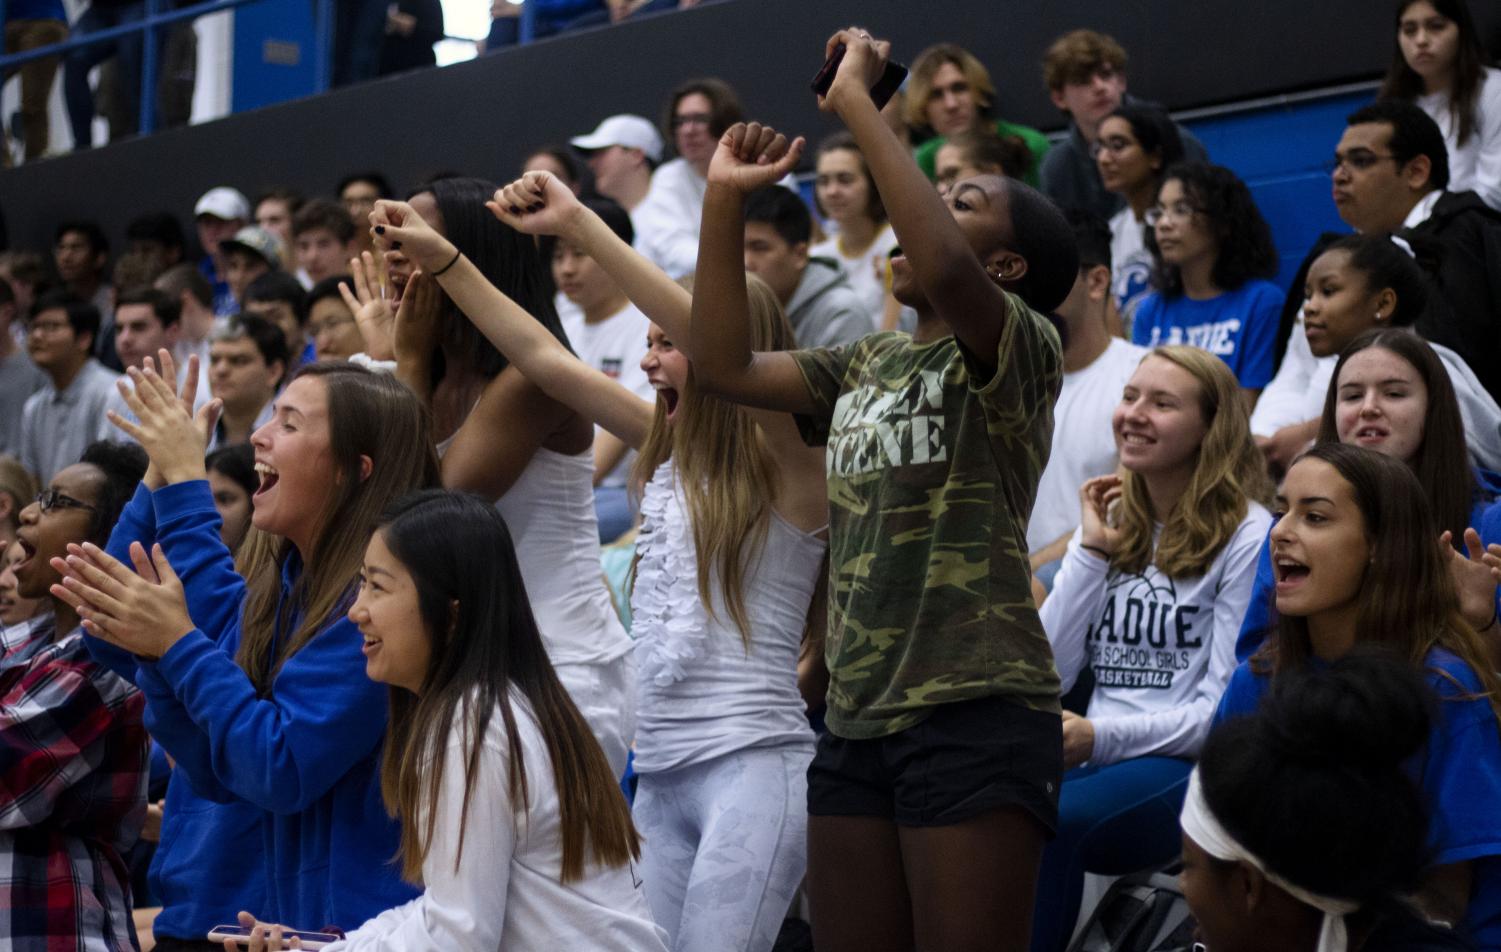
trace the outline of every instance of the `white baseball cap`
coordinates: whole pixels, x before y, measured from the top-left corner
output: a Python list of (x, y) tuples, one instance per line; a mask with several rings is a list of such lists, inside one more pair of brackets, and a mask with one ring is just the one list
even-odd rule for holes
[(248, 200), (240, 191), (230, 187), (220, 186), (211, 189), (202, 195), (195, 205), (194, 216), (208, 215), (225, 221), (248, 220), (252, 214)]
[(587, 151), (603, 149), (612, 146), (619, 146), (638, 149), (654, 163), (661, 160), (663, 145), (661, 137), (653, 124), (645, 118), (630, 114), (619, 114), (607, 118), (590, 134), (573, 138), (569, 141), (576, 148)]

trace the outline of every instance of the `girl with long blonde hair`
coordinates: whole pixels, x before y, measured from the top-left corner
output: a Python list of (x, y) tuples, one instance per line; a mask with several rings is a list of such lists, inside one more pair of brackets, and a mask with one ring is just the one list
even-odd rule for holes
[[(382, 202), (372, 217), (379, 240), (396, 244), (423, 267), (528, 381), (639, 450), (634, 482), (642, 494), (637, 570), (632, 602), (639, 691), (635, 762), (640, 779), (633, 814), (643, 837), (642, 868), (648, 902), (675, 949), (770, 950), (804, 870), (806, 815), (801, 804), (814, 743), (797, 683), (798, 653), (825, 553), (822, 453), (804, 445), (790, 417), (746, 410), (699, 393), (683, 343), (689, 332), (692, 297), (620, 239), (550, 174), (534, 172), (498, 191), (490, 211), (520, 232), (555, 235), (591, 256), (653, 321), (641, 363), (658, 395), (648, 404), (579, 360), (516, 304), (494, 288), (408, 205)], [(754, 279), (749, 284), (758, 347), (776, 350), (792, 347), (791, 329), (769, 289)]]
[(1233, 373), (1220, 359), (1198, 348), (1171, 345), (1149, 352), (1128, 382), (1112, 420), (1122, 473), (1089, 479), (1080, 490), (1082, 518), (1041, 614), (1065, 693), (1087, 668), (1095, 680), (1086, 715), (1064, 711), (1064, 774), (1057, 836), (1044, 853), (1032, 947), (1039, 952), (1064, 948), (1077, 916), (1084, 872), (1120, 875), (1173, 857), (1179, 849), (1176, 819), (1188, 776), (1234, 662), (1234, 644), (1252, 587), (1257, 554), (1271, 518), (1263, 503), (1270, 494)]

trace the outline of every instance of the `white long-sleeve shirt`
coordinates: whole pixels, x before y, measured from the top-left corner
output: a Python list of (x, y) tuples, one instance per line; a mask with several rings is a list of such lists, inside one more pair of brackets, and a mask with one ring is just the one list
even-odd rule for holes
[(707, 182), (685, 159), (675, 158), (658, 167), (653, 174), (648, 194), (631, 214), (636, 233), (636, 248), (676, 280), (694, 272), (696, 268), (702, 212)]
[[(636, 234), (635, 247), (640, 253), (655, 263), (672, 278), (679, 279), (695, 272), (697, 264), (702, 214), (707, 182), (684, 158), (674, 158), (658, 167), (653, 174), (647, 195), (630, 214)], [(797, 181), (790, 173), (777, 184), (797, 192)]]
[(1484, 71), (1480, 90), (1475, 103), (1475, 122), (1470, 136), (1463, 146), (1457, 144), (1458, 129), (1451, 111), (1449, 92), (1442, 92), (1418, 97), (1416, 103), (1436, 121), (1447, 143), (1450, 172), (1449, 191), (1475, 191), (1489, 207), (1501, 209), (1501, 70), (1487, 67)]
[(1272, 519), (1266, 508), (1251, 502), (1248, 513), (1202, 577), (1171, 579), (1151, 565), (1140, 575), (1111, 570), (1105, 560), (1080, 547), (1080, 529), (1071, 540), (1051, 592), (1039, 612), (1052, 646), (1064, 693), (1068, 691), (1085, 666), (1093, 667), (1096, 682), (1087, 713), (1096, 737), (1090, 763), (1100, 766), (1146, 755), (1196, 757), (1235, 663), (1234, 646), (1253, 587), (1258, 554)]
[[(1250, 419), (1251, 432), (1256, 436), (1272, 437), (1282, 428), (1315, 419), (1321, 415), (1325, 392), (1337, 356), (1318, 358), (1313, 355), (1307, 343), (1301, 308), (1288, 339), (1278, 371), (1259, 396)], [(1322, 374), (1323, 387), (1319, 387), (1314, 380)]]
[(610, 869), (591, 864), (583, 879), (563, 885), (560, 880), (562, 854), (558, 793), (550, 759), (534, 714), (523, 698), (513, 693), (511, 701), (525, 765), (528, 798), (524, 812), (509, 796), (509, 744), (500, 711), (494, 712), (486, 731), (464, 829), (461, 863), (455, 872), (465, 785), (466, 743), (457, 725), (448, 743), (432, 841), (422, 874), (426, 889), (423, 895), (370, 920), (329, 948), (329, 952), (525, 952), (560, 949), (576, 952), (666, 952), (665, 933), (653, 923), (634, 864)]

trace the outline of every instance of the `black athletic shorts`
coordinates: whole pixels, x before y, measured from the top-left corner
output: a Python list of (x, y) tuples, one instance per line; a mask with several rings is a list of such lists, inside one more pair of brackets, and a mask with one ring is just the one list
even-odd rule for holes
[(891, 818), (897, 825), (919, 827), (954, 825), (1001, 807), (1018, 807), (1033, 815), (1052, 836), (1057, 824), (1059, 789), (1063, 772), (1061, 719), (1058, 714), (1041, 712), (993, 697), (940, 705), (920, 724), (888, 736), (865, 740), (850, 740), (823, 733), (808, 771), (808, 810), (813, 816), (869, 816)]

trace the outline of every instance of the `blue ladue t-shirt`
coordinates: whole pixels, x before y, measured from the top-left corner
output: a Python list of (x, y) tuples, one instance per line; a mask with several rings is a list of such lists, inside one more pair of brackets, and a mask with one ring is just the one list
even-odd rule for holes
[(1149, 347), (1184, 344), (1201, 348), (1220, 357), (1233, 370), (1242, 388), (1257, 389), (1264, 387), (1273, 377), (1276, 336), (1284, 295), (1274, 284), (1263, 280), (1252, 280), (1236, 289), (1207, 300), (1193, 300), (1182, 294), (1169, 298), (1156, 291), (1144, 297), (1137, 308), (1132, 325), (1132, 337), (1136, 344)]
[[(1462, 926), (1480, 949), (1501, 949), (1501, 727), (1474, 671), (1453, 653), (1436, 647), (1424, 658), (1427, 681), (1439, 699), (1436, 721), (1425, 749), (1410, 763), (1410, 769), (1430, 804), (1429, 835), (1434, 867), (1471, 861), (1473, 870), (1472, 895)], [(1271, 676), (1255, 674), (1244, 662), (1233, 673), (1214, 718), (1214, 725), (1254, 712), (1271, 687)]]

